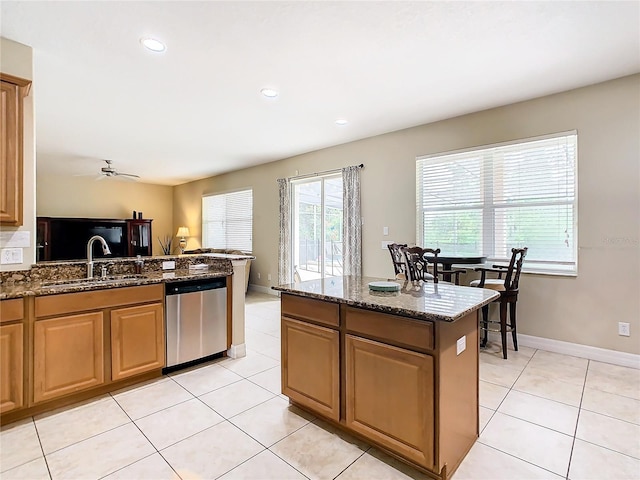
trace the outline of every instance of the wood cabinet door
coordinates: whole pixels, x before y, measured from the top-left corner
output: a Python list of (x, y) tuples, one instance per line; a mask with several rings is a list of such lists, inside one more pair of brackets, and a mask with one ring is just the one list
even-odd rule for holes
[(22, 146), (19, 142), (21, 129), (19, 114), (19, 105), (18, 86), (14, 84), (3, 81), (0, 84), (0, 116), (2, 125), (0, 143), (0, 168), (1, 172), (0, 197), (0, 222), (4, 225), (12, 225), (17, 226), (22, 225), (22, 166), (20, 153)]
[(111, 311), (111, 348), (112, 380), (118, 380), (152, 370), (164, 367), (165, 361), (165, 348), (163, 310), (162, 303), (152, 304), (119, 309)]
[(36, 321), (34, 327), (34, 403), (47, 400), (102, 384), (104, 380), (103, 312), (87, 313)]
[(20, 227), (23, 223), (23, 98), (28, 92), (31, 81), (0, 73), (0, 224)]
[(4, 413), (18, 408), (23, 405), (23, 324), (16, 324), (0, 326), (0, 413)]
[(340, 413), (339, 384), (339, 331), (291, 319), (282, 316), (282, 392), (294, 401), (313, 410), (326, 417), (338, 421)]
[(345, 335), (346, 426), (378, 442), (385, 447), (414, 462), (428, 468), (433, 468), (435, 455), (434, 448), (435, 419), (434, 414), (434, 362), (432, 356), (392, 346), (351, 335)]

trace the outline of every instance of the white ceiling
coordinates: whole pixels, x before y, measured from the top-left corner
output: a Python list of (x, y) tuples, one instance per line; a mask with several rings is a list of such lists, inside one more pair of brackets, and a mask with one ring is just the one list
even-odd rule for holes
[[(119, 171), (141, 175), (141, 182), (172, 185), (400, 129), (583, 86), (640, 72), (640, 1), (451, 2), (359, 1), (233, 2), (153, 1), (20, 2), (0, 1), (1, 36), (34, 47), (37, 171), (71, 175), (97, 172), (108, 158)], [(159, 55), (146, 51), (138, 41), (149, 34), (166, 42), (167, 51)], [(261, 87), (278, 88), (280, 97), (270, 100), (260, 96)], [(333, 123), (342, 116), (350, 121), (345, 127)]]

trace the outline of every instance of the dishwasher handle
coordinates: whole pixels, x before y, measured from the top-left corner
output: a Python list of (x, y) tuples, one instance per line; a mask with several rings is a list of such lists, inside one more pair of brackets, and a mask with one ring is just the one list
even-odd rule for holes
[(226, 277), (218, 277), (220, 278), (201, 279), (179, 282), (165, 283), (165, 295), (175, 295), (217, 289), (226, 287)]

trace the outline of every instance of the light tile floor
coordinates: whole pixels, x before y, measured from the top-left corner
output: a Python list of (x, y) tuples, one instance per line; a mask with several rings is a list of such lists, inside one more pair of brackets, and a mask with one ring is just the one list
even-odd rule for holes
[[(87, 402), (5, 426), (0, 433), (0, 476), (1, 480), (26, 479), (111, 479), (141, 480), (182, 479), (314, 479), (365, 480), (426, 479), (424, 475), (372, 447), (345, 434), (291, 405), (280, 393), (279, 299), (273, 296), (249, 292), (246, 300), (247, 358), (223, 359), (100, 397)], [(492, 345), (480, 355), (480, 404), (481, 436), (454, 475), (454, 479), (640, 479), (640, 371), (524, 347), (519, 352), (509, 351), (509, 360), (503, 360), (498, 347)]]

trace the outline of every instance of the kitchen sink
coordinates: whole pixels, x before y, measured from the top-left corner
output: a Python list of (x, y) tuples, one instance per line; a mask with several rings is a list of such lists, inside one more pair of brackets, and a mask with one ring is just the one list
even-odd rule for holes
[(83, 278), (55, 280), (48, 280), (41, 282), (41, 286), (47, 288), (66, 288), (76, 286), (89, 286), (109, 284), (128, 280), (145, 279), (149, 276), (142, 274), (124, 274), (122, 275), (111, 275), (104, 277)]

